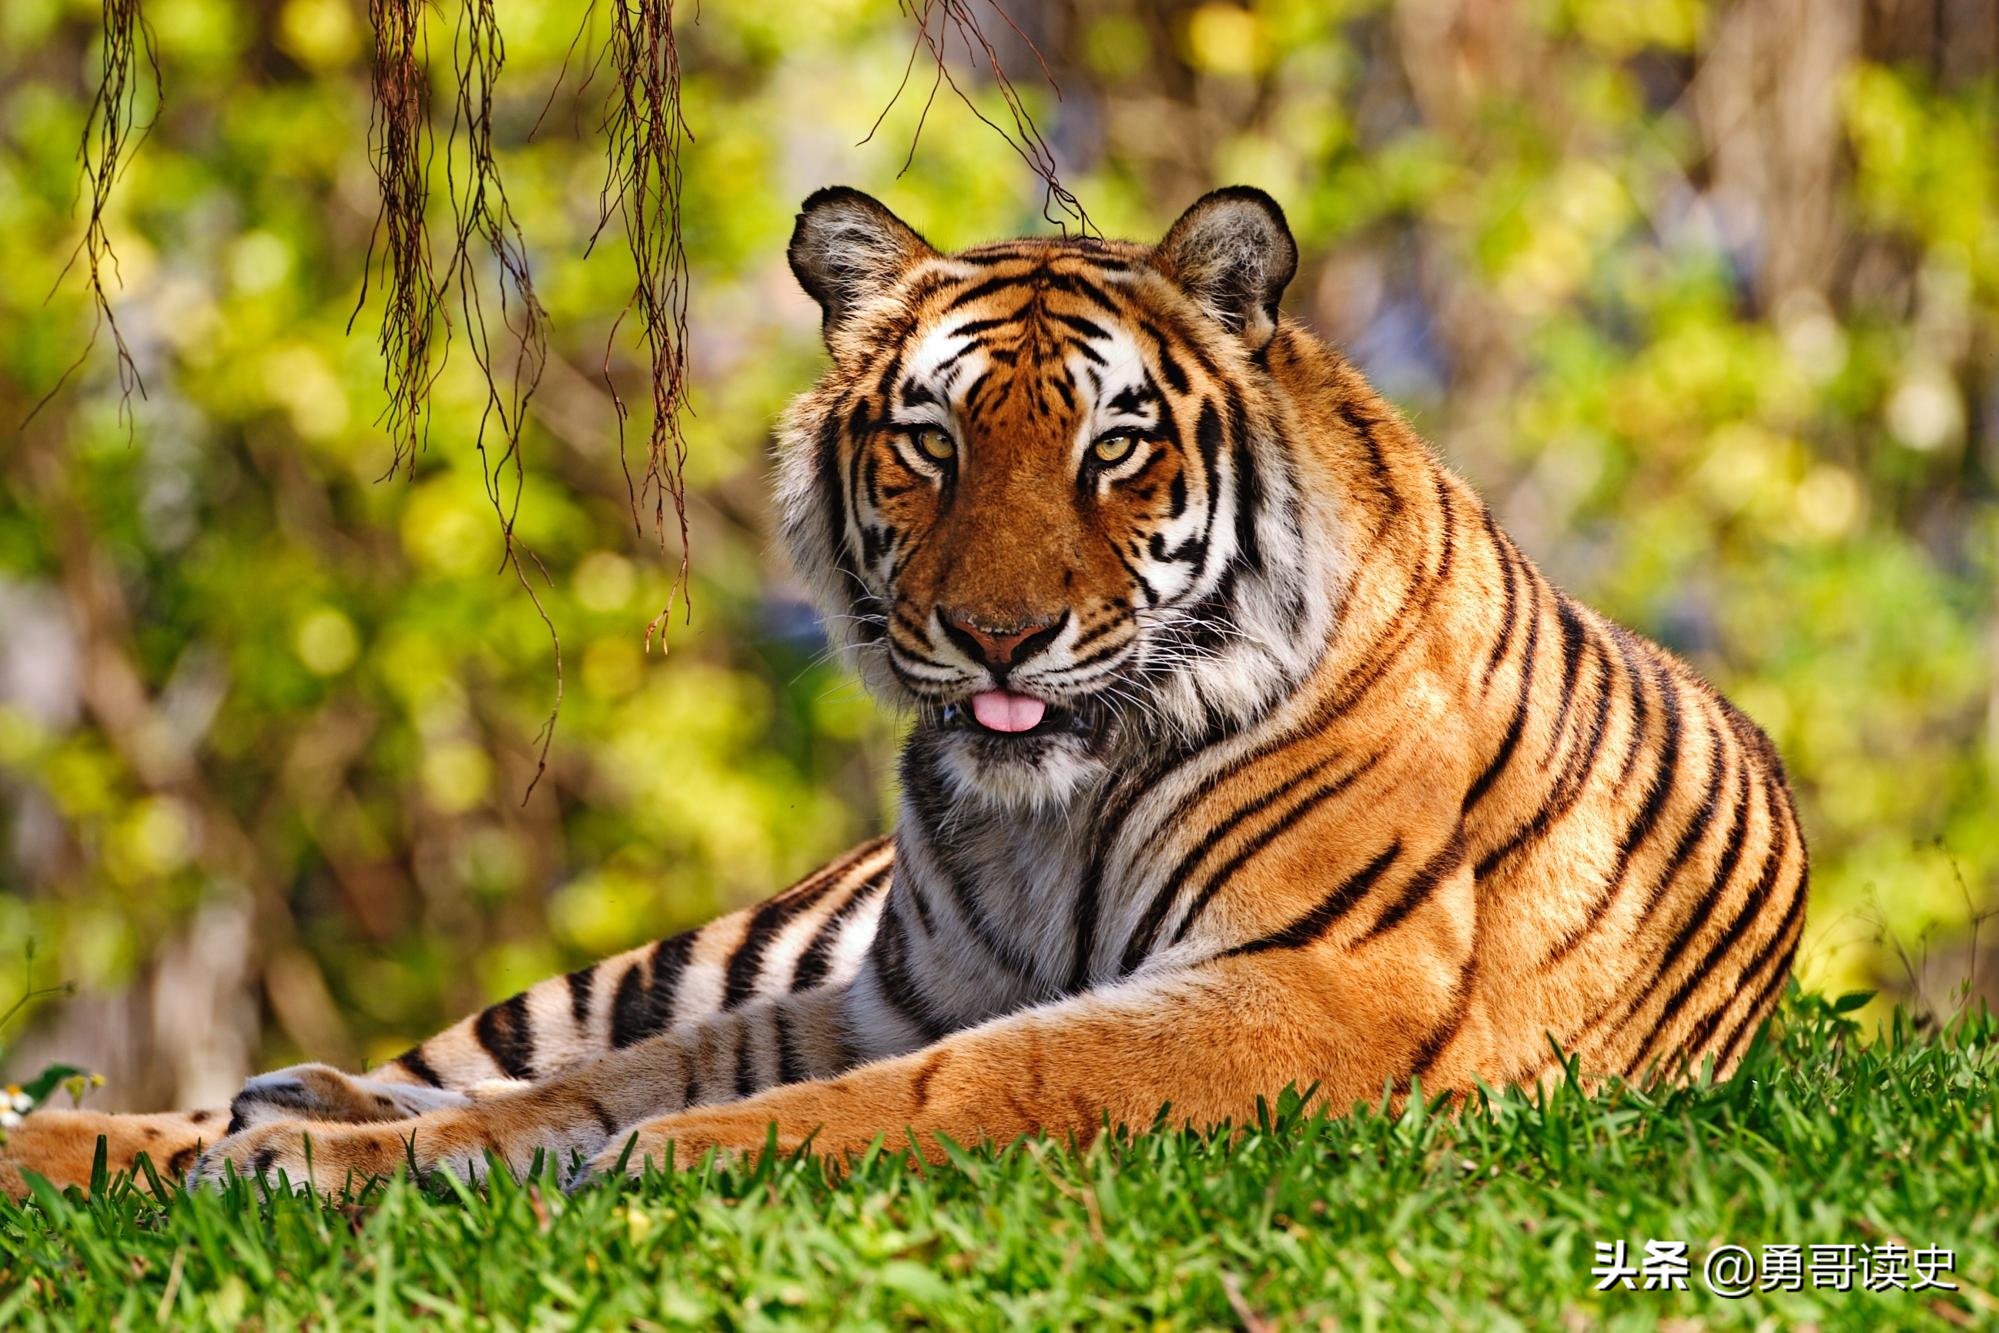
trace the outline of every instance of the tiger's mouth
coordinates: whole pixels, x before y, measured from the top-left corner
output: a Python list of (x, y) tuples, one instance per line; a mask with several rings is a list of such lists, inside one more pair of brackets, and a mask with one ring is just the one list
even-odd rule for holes
[(931, 716), (940, 729), (1008, 744), (1067, 736), (1091, 741), (1102, 737), (1110, 717), (1102, 701), (1089, 695), (1059, 704), (1004, 690), (982, 691), (961, 701), (940, 705)]

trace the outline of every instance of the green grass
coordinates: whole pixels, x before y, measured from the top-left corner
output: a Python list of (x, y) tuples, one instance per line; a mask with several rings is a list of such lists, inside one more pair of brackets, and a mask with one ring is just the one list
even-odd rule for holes
[[(1994, 1122), (1999, 1023), (1981, 1013), (1924, 1034), (1903, 1018), (1869, 1044), (1834, 1003), (1797, 995), (1731, 1083), (1672, 1091), (1492, 1097), (1453, 1117), (1417, 1106), (1397, 1116), (1303, 1117), (1283, 1108), (1234, 1141), (1161, 1131), (1077, 1154), (1047, 1143), (961, 1155), (954, 1167), (920, 1172), (881, 1158), (835, 1182), (814, 1161), (783, 1161), (755, 1170), (703, 1169), (565, 1197), (549, 1183), (496, 1185), (489, 1193), (381, 1182), (341, 1205), (248, 1191), (158, 1201), (142, 1183), (0, 1205), (0, 1325), (331, 1327), (653, 1325), (1215, 1326), (1336, 1322), (1342, 1327), (1754, 1324), (1938, 1328), (1999, 1323), (1999, 1151)], [(1725, 1300), (1702, 1289), (1701, 1260), (1714, 1244), (1882, 1244), (1955, 1248), (1957, 1291), (1827, 1291), (1806, 1289)], [(1693, 1273), (1686, 1292), (1593, 1291), (1594, 1243), (1687, 1240)]]

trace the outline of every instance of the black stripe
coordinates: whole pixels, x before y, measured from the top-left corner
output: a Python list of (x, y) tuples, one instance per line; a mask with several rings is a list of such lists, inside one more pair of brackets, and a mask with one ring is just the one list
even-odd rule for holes
[(1148, 373), (1141, 383), (1128, 385), (1119, 391), (1106, 405), (1110, 411), (1138, 415), (1142, 414), (1144, 407), (1149, 404), (1155, 404), (1163, 410), (1165, 406), (1161, 401), (1156, 387)]
[[(1125, 311), (1108, 289), (1074, 271), (1060, 271), (1044, 269), (1035, 275), (1037, 283), (1094, 304), (1110, 318), (1123, 318)], [(1056, 315), (1055, 311), (1049, 310), (1045, 314)]]
[(906, 965), (908, 942), (904, 926), (895, 908), (895, 896), (892, 889), (890, 899), (883, 906), (881, 923), (869, 952), (877, 967), (882, 998), (898, 1015), (917, 1030), (927, 1044), (941, 1038), (950, 1029), (933, 1012)]
[(818, 445), (819, 499), (825, 507), (824, 514), (828, 555), (836, 560), (844, 557), (846, 546), (846, 502), (839, 456), (842, 412), (836, 409), (827, 413), (822, 423)]
[(1483, 880), (1505, 859), (1536, 842), (1577, 806), (1594, 772), (1606, 730), (1612, 696), (1610, 688), (1611, 658), (1596, 648), (1599, 671), (1594, 714), (1587, 735), (1575, 745), (1541, 807), (1513, 835), (1481, 859), (1475, 869), (1475, 878)]
[(1649, 709), (1642, 666), (1634, 651), (1631, 636), (1619, 626), (1612, 624), (1609, 632), (1624, 668), (1632, 713), (1631, 736), (1616, 781), (1620, 787), (1629, 777), (1643, 748), (1649, 717)]
[(1277, 949), (1293, 949), (1307, 946), (1321, 939), (1326, 931), (1364, 898), (1373, 885), (1400, 854), (1400, 840), (1392, 842), (1383, 852), (1337, 887), (1311, 911), (1289, 925), (1275, 932), (1229, 949), (1223, 956), (1236, 956)]
[[(1221, 820), (1203, 829), (1201, 837), (1160, 881), (1160, 887), (1134, 927), (1121, 959), (1119, 975), (1128, 975), (1143, 961), (1172, 907), (1195, 868), (1247, 819), (1255, 816), (1331, 766), (1341, 755), (1334, 753), (1312, 763), (1282, 783), (1235, 808)], [(1091, 880), (1101, 871), (1093, 864)]]
[(572, 1018), (579, 1029), (586, 1027), (591, 1013), (593, 994), (593, 985), (597, 967), (593, 965), (568, 973), (567, 982), (570, 995)]
[(1114, 543), (1110, 548), (1114, 556), (1137, 587), (1143, 599), (1142, 604), (1148, 608), (1159, 604), (1161, 600), (1158, 593), (1144, 575), (1127, 557), (1125, 551)]
[(527, 996), (524, 991), (484, 1010), (475, 1021), (474, 1032), (483, 1048), (508, 1077), (519, 1080), (533, 1079), (534, 1039), (528, 1012)]
[(1222, 417), (1211, 400), (1202, 404), (1196, 423), (1195, 435), (1197, 449), (1202, 463), (1205, 490), (1204, 497), (1205, 508), (1201, 541), (1205, 548), (1211, 539), (1216, 512), (1220, 505), (1219, 459), (1223, 441)]
[(1467, 1015), (1479, 972), (1477, 945), (1475, 940), (1473, 949), (1453, 985), (1448, 1015), (1427, 1036), (1416, 1052), (1410, 1074), (1410, 1081), (1428, 1074), (1437, 1059), (1459, 1032)]
[(1086, 337), (1098, 339), (1106, 339), (1110, 337), (1109, 331), (1102, 326), (1086, 318), (1060, 311), (1044, 310), (1044, 317), (1064, 325)]
[(653, 1035), (671, 1025), (680, 981), (691, 955), (696, 933), (689, 932), (660, 941), (654, 947), (649, 965), (634, 962), (620, 979), (613, 998), (610, 1034), (611, 1048), (621, 1049)]
[(1413, 875), (1399, 897), (1386, 908), (1358, 942), (1363, 943), (1393, 929), (1427, 900), (1439, 884), (1456, 872), (1464, 864), (1466, 853), (1460, 831), (1454, 830), (1450, 839), (1440, 852)]
[(1040, 263), (1054, 257), (1051, 251), (1054, 243), (1052, 239), (1023, 238), (1009, 241), (999, 241), (981, 245), (958, 254), (956, 260), (987, 268), (1009, 263)]
[(1371, 423), (1361, 415), (1358, 403), (1350, 399), (1339, 406), (1338, 415), (1355, 432), (1367, 452), (1370, 470), (1383, 505), (1383, 512), (1375, 528), (1377, 536), (1399, 515), (1404, 503), (1393, 483), (1392, 474)]
[(396, 1058), (394, 1062), (422, 1083), (432, 1087), (445, 1087), (444, 1082), (422, 1054), (422, 1045), (411, 1048)]
[(1246, 437), (1239, 439), (1233, 453), (1237, 495), (1235, 519), (1237, 559), (1248, 568), (1259, 571), (1263, 570), (1263, 559), (1258, 536), (1258, 521), (1263, 505), (1262, 482)]
[(1678, 691), (1669, 667), (1660, 662), (1656, 672), (1663, 718), (1663, 737), (1659, 760), (1639, 813), (1620, 843), (1613, 883), (1621, 881), (1635, 852), (1649, 836), (1663, 813), (1668, 800), (1677, 783), (1683, 722)]
[(903, 877), (902, 884), (906, 892), (906, 899), (915, 909), (918, 925), (926, 938), (935, 935), (935, 926), (927, 895), (921, 882), (913, 875)]
[[(1021, 286), (1027, 277), (1027, 272), (1017, 273), (1007, 273), (988, 277), (955, 294), (944, 308), (943, 314), (951, 314), (992, 294)], [(1024, 310), (1016, 309), (1008, 318), (1017, 319), (1022, 317)], [(1031, 296), (1031, 292), (1023, 291), (1022, 296)]]
[(1435, 582), (1441, 583), (1447, 581), (1453, 566), (1456, 544), (1457, 522), (1456, 512), (1445, 473), (1439, 468), (1433, 474), (1440, 510), (1441, 526), (1440, 530), (1441, 550), (1433, 578)]
[[(1105, 660), (1119, 656), (1126, 651), (1130, 640), (1121, 641), (1089, 653), (1077, 653), (1084, 641), (1079, 639), (1072, 647), (1070, 665), (1048, 675), (1055, 678), (1063, 678), (1079, 674), (1087, 668)], [(1123, 627), (1124, 622), (1120, 621), (1104, 626), (1105, 632)], [(1102, 636), (1094, 631), (1086, 639), (1093, 639)]]
[(1558, 964), (1598, 927), (1621, 895), (1636, 850), (1644, 843), (1657, 824), (1677, 781), (1682, 723), (1679, 699), (1668, 665), (1656, 663), (1663, 720), (1662, 749), (1641, 809), (1621, 840), (1618, 855), (1603, 891), (1594, 902), (1582, 923), (1556, 943), (1541, 964), (1544, 969)]
[(1184, 394), (1189, 390), (1190, 381), (1178, 359), (1171, 353), (1169, 340), (1160, 331), (1148, 324), (1143, 329), (1150, 334), (1155, 344), (1155, 353), (1162, 373), (1173, 392)]
[(744, 937), (730, 957), (726, 968), (722, 1010), (732, 1010), (751, 998), (761, 974), (763, 959), (773, 941), (792, 920), (818, 903), (836, 884), (841, 876), (855, 861), (869, 854), (869, 848), (842, 858), (808, 878), (791, 891), (762, 903), (754, 910), (746, 927)]
[(892, 862), (855, 887), (848, 897), (828, 915), (800, 955), (794, 968), (790, 989), (794, 992), (810, 989), (822, 983), (829, 973), (832, 951), (848, 921), (871, 901), (875, 893), (892, 875)]
[(1518, 746), (1530, 709), (1540, 625), (1539, 579), (1527, 570), (1529, 593), (1528, 630), (1524, 645), (1516, 703), (1507, 731), (1498, 749), (1468, 790), (1462, 807), (1467, 814), (1486, 795)]
[(1337, 718), (1353, 710), (1389, 672), (1428, 622), (1427, 614), (1436, 603), (1439, 584), (1451, 565), (1451, 537), (1445, 530), (1435, 564), (1425, 563), (1408, 583), (1395, 611), (1378, 634), (1377, 645), (1363, 660), (1350, 668), (1334, 693), (1319, 706), (1310, 722), (1303, 724), (1298, 730), (1321, 729)]
[(1498, 530), (1490, 510), (1482, 505), (1481, 510), (1483, 524), (1504, 580), (1504, 597), (1501, 610), (1501, 631), (1488, 656), (1481, 681), (1481, 690), (1489, 686), (1491, 678), (1511, 644), (1517, 620), (1517, 573), (1513, 558), (1508, 549), (1509, 544)]
[(1171, 940), (1174, 945), (1182, 941), (1214, 896), (1229, 884), (1246, 863), (1323, 802), (1344, 791), (1375, 765), (1382, 756), (1378, 753), (1337, 780), (1322, 785), (1295, 803), (1241, 847), (1235, 855), (1210, 877), (1197, 894)]
[(757, 1090), (752, 1047), (748, 1023), (737, 1023), (737, 1034), (735, 1084), (736, 1095), (740, 1098), (748, 1097)]
[(1805, 887), (1801, 882), (1780, 931), (1770, 939), (1765, 951), (1760, 952), (1752, 968), (1744, 973), (1745, 980), (1754, 977), (1761, 968), (1774, 960), (1775, 964), (1756, 997), (1726, 1041), (1721, 1044), (1718, 1065), (1725, 1066), (1736, 1057), (1737, 1048), (1760, 1024), (1774, 1008), (1776, 997), (1788, 979), (1802, 931), (1793, 924), (1801, 915), (1806, 895)]
[[(1638, 1055), (1656, 1042), (1667, 1020), (1697, 983), (1710, 976), (1722, 959), (1736, 947), (1750, 924), (1763, 912), (1783, 861), (1791, 848), (1791, 825), (1777, 812), (1777, 796), (1782, 786), (1767, 772), (1754, 787), (1763, 794), (1763, 814), (1769, 826), (1769, 845), (1763, 854), (1763, 866), (1732, 917), (1669, 1001)], [(1702, 901), (1709, 904), (1725, 891), (1743, 849), (1743, 834), (1738, 824)], [(1749, 974), (1746, 968), (1729, 988), (1729, 994), (1711, 1015), (1693, 1027), (1693, 1037), (1683, 1045), (1695, 1050), (1713, 1034), (1713, 1028)], [(1744, 749), (1755, 749), (1755, 739), (1762, 736), (1753, 722), (1732, 709), (1725, 709), (1725, 720)], [(1667, 953), (1667, 962), (1676, 961), (1692, 929), (1683, 929)], [(1750, 804), (1745, 796), (1737, 815)], [(1750, 767), (1744, 762), (1745, 782)], [(1743, 736), (1743, 729), (1754, 732)]]
[(1584, 625), (1572, 599), (1559, 589), (1553, 589), (1560, 639), (1562, 671), (1558, 708), (1547, 749), (1541, 762), (1544, 766), (1552, 761), (1566, 734), (1571, 717), (1575, 696), (1575, 688), (1585, 649)]
[(1721, 730), (1710, 725), (1711, 747), (1708, 779), (1701, 799), (1647, 895), (1641, 916), (1648, 916), (1656, 910), (1696, 848), (1705, 838), (1718, 810), (1724, 780), (1731, 775), (1732, 761), (1727, 751), (1726, 738)]
[[(826, 556), (838, 573), (846, 576), (842, 586), (866, 587), (864, 583), (853, 569), (846, 541), (846, 521), (847, 503), (842, 485), (839, 458), (842, 413), (836, 409), (827, 413), (821, 424), (818, 445), (819, 499), (823, 506), (826, 531)], [(879, 631), (870, 621), (856, 621), (864, 638), (874, 639)], [(850, 603), (850, 611), (858, 613), (864, 610), (867, 598), (856, 596)]]
[(778, 1060), (778, 1077), (780, 1085), (789, 1085), (807, 1080), (808, 1074), (794, 1047), (792, 1030), (782, 1002), (770, 1007), (773, 1041), (776, 1048)]
[[(1704, 891), (1688, 901), (1686, 913), (1667, 946), (1658, 957), (1645, 986), (1629, 1008), (1624, 1023), (1628, 1023), (1642, 1009), (1681, 962), (1694, 937), (1708, 921), (1739, 860), (1747, 831), (1749, 810), (1754, 794), (1749, 784), (1747, 763), (1737, 765), (1734, 810), (1713, 877)], [(1686, 975), (1671, 993), (1637, 1052), (1641, 1061), (1706, 975), (1705, 965)]]
[(951, 339), (972, 337), (991, 330), (1020, 322), (1021, 312), (1017, 312), (1013, 315), (969, 320), (947, 331), (943, 336)]
[[(1763, 913), (1790, 845), (1790, 829), (1777, 815), (1771, 789), (1762, 785), (1770, 831), (1770, 841), (1760, 873), (1731, 920), (1667, 1005), (1667, 1014), (1677, 1009), (1693, 986), (1714, 975), (1723, 958), (1736, 949), (1750, 924)], [(1725, 990), (1724, 998), (1709, 1016), (1696, 1024), (1685, 1047), (1697, 1051), (1712, 1035), (1713, 1029), (1751, 974), (1746, 967)], [(1663, 1016), (1639, 1051), (1639, 1059), (1657, 1038), (1667, 1019)], [(1717, 873), (1708, 893), (1710, 899), (1720, 891), (1728, 875)], [(1734, 863), (1730, 860), (1724, 867), (1732, 875)], [(1739, 845), (1732, 849), (1739, 854)]]
[[(857, 399), (850, 414), (848, 430), (853, 446), (847, 468), (842, 507), (846, 524), (842, 529), (843, 533), (850, 527), (852, 531), (862, 534), (865, 543), (869, 526), (863, 522), (858, 507), (861, 497), (860, 469), (872, 453), (865, 441), (872, 428), (865, 403)], [(899, 372), (900, 358), (894, 357), (886, 374), (891, 378)], [(872, 568), (864, 550), (863, 557), (865, 567)]]
[(229, 1119), (224, 1132), (233, 1136), (248, 1126), (248, 1112), (257, 1107), (270, 1107), (304, 1114), (302, 1118), (313, 1119), (322, 1111), (321, 1099), (298, 1084), (280, 1084), (273, 1086), (240, 1092), (232, 1099)]

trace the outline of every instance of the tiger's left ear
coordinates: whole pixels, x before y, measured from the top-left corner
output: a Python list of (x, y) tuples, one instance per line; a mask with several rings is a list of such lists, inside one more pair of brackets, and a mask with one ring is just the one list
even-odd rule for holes
[(1221, 323), (1240, 336), (1253, 349), (1264, 347), (1276, 330), (1281, 295), (1296, 271), (1298, 251), (1281, 208), (1271, 196), (1250, 186), (1230, 186), (1208, 193), (1181, 215), (1152, 253), (1151, 262)]
[(913, 264), (937, 254), (927, 242), (874, 197), (848, 187), (837, 186), (818, 190), (803, 202), (788, 249), (788, 260), (798, 282), (823, 308), (823, 332), (829, 340), (862, 303), (888, 292)]

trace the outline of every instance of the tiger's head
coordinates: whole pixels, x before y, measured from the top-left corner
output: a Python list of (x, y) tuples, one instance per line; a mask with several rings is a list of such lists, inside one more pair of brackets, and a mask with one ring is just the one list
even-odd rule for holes
[(1153, 246), (1088, 239), (1007, 241), (945, 256), (873, 198), (846, 188), (823, 189), (805, 201), (788, 250), (793, 273), (821, 307), (831, 369), (788, 413), (779, 436), (780, 499), (788, 547), (873, 690), (918, 712), (913, 744), (963, 796), (1040, 807), (1065, 801), (1142, 747), (1200, 743), (1269, 709), (1316, 660), (1326, 634), (1325, 556), (1291, 442), (1292, 411), (1267, 362), (1282, 291), (1295, 270), (1297, 248), (1275, 201), (1240, 186), (1204, 196)]

